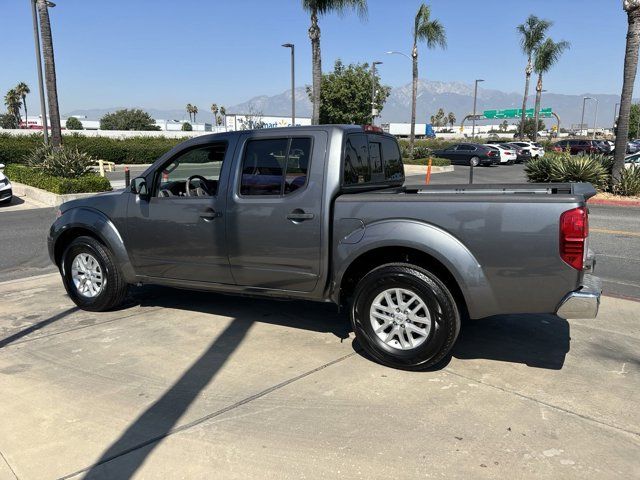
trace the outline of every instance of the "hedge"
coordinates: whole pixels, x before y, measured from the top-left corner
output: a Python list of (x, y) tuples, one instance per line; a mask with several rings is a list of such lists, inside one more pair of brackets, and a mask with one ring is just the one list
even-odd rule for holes
[[(428, 165), (429, 158), (423, 158), (413, 159), (407, 158), (403, 159), (403, 163), (407, 165)], [(447, 166), (451, 165), (450, 160), (436, 157), (432, 157), (432, 166)]]
[(33, 168), (17, 164), (10, 164), (5, 167), (4, 173), (10, 180), (58, 194), (87, 193), (93, 193), (113, 190), (108, 179), (94, 174), (85, 175), (79, 178), (73, 179), (52, 176), (43, 173)]
[[(120, 164), (126, 163), (135, 164), (141, 164), (152, 163), (165, 153), (178, 144), (186, 140), (186, 138), (146, 137), (142, 136), (119, 139), (107, 137), (90, 137), (78, 134), (63, 136), (63, 141), (66, 146), (77, 147), (79, 151), (84, 152), (96, 158)], [(16, 136), (5, 134), (0, 134), (0, 163), (23, 163), (24, 157), (42, 143), (42, 136), (38, 134), (23, 136)]]

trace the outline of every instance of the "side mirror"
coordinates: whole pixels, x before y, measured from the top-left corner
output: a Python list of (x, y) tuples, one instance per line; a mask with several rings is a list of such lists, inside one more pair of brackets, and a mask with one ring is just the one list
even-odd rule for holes
[(131, 185), (131, 191), (141, 197), (149, 197), (149, 192), (147, 187), (146, 178), (144, 177), (137, 177), (132, 180)]

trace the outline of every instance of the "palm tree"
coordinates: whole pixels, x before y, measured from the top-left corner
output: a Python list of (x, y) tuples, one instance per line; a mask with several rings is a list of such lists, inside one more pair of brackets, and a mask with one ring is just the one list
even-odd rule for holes
[(217, 115), (219, 111), (219, 108), (217, 104), (213, 103), (210, 108), (211, 111), (213, 115), (213, 124), (214, 126), (218, 124), (217, 119)]
[(367, 4), (366, 0), (302, 0), (303, 9), (310, 14), (311, 24), (308, 34), (311, 41), (312, 53), (312, 124), (316, 125), (319, 124), (320, 110), (320, 97), (322, 73), (321, 65), (320, 30), (318, 23), (318, 16), (326, 14), (334, 11), (343, 14), (347, 9), (356, 10), (361, 17), (366, 16), (367, 10)]
[(452, 129), (456, 121), (456, 117), (454, 113), (453, 112), (449, 112), (447, 116), (448, 123), (449, 123)]
[(521, 139), (524, 137), (524, 128), (526, 116), (527, 100), (529, 92), (530, 78), (533, 71), (533, 66), (532, 59), (535, 51), (544, 39), (546, 32), (551, 26), (552, 22), (541, 19), (534, 15), (530, 15), (525, 22), (517, 27), (517, 30), (520, 35), (521, 48), (523, 52), (527, 57), (528, 61), (525, 71), (526, 76), (525, 89), (523, 100), (519, 135)]
[(18, 95), (22, 98), (22, 102), (24, 107), (26, 128), (28, 128), (28, 114), (27, 109), (26, 96), (30, 93), (30, 89), (26, 83), (20, 82), (15, 88)]
[(411, 121), (410, 144), (410, 152), (413, 153), (415, 138), (415, 131), (418, 77), (418, 51), (417, 49), (418, 41), (425, 41), (429, 49), (439, 46), (446, 49), (446, 35), (444, 27), (438, 20), (431, 20), (431, 12), (429, 7), (423, 3), (419, 8), (414, 20), (412, 58), (413, 68), (412, 101)]
[(189, 116), (189, 121), (191, 122), (193, 121), (192, 119), (193, 107), (189, 102), (186, 106), (186, 110)]
[(626, 40), (626, 49), (624, 65), (623, 87), (621, 95), (619, 116), (615, 147), (615, 160), (613, 170), (613, 175), (616, 179), (624, 168), (624, 159), (627, 149), (629, 126), (629, 122), (633, 93), (633, 88), (636, 76), (638, 63), (638, 52), (640, 45), (640, 0), (623, 0), (623, 8), (627, 15), (628, 21), (628, 28)]
[(222, 105), (219, 109), (220, 115), (221, 116), (223, 120), (223, 124), (226, 125), (226, 108), (223, 106)]
[(198, 107), (194, 105), (193, 105), (192, 109), (193, 115), (193, 121), (195, 124), (196, 120), (196, 116), (198, 112)]
[(22, 106), (21, 98), (17, 90), (15, 88), (9, 90), (6, 94), (4, 98), (4, 102), (7, 108), (8, 113), (14, 117), (16, 128), (19, 128), (21, 121), (20, 113), (20, 109)]
[(534, 115), (534, 141), (537, 141), (538, 128), (539, 122), (539, 114), (541, 106), (541, 97), (543, 86), (543, 75), (547, 73), (558, 61), (563, 52), (570, 48), (570, 43), (566, 41), (554, 42), (552, 39), (548, 38), (536, 49), (534, 61), (534, 70), (538, 75), (536, 90), (536, 97)]
[(48, 0), (36, 0), (40, 22), (40, 26), (45, 72), (45, 79), (49, 110), (49, 115), (51, 127), (51, 145), (55, 148), (59, 147), (62, 143), (61, 126), (58, 100), (56, 76), (53, 44), (50, 21), (48, 11)]

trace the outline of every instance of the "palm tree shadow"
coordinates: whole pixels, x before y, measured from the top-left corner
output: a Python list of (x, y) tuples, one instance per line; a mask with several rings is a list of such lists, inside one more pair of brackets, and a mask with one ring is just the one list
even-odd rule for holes
[[(108, 447), (97, 461), (90, 467), (63, 477), (68, 478), (87, 472), (85, 479), (110, 478), (126, 479), (132, 477), (146, 459), (167, 435), (185, 427), (175, 427), (178, 421), (204, 388), (216, 377), (234, 351), (238, 348), (255, 322), (274, 324), (336, 335), (341, 339), (348, 338), (350, 329), (348, 322), (342, 321), (335, 309), (325, 305), (307, 302), (278, 302), (256, 299), (227, 296), (218, 294), (176, 290), (162, 287), (143, 287), (135, 292), (127, 303), (145, 306), (158, 306), (235, 317), (207, 349), (158, 400), (151, 405)], [(111, 462), (124, 457), (121, 461)]]
[(78, 307), (71, 307), (61, 312), (46, 319), (36, 323), (20, 331), (0, 340), (0, 348), (3, 348), (21, 339), (26, 336), (62, 319), (78, 310)]

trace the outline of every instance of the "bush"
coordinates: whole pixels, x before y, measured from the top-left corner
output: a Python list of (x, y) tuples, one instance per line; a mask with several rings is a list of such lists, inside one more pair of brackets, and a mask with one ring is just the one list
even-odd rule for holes
[(605, 190), (610, 188), (611, 176), (603, 162), (605, 161), (598, 156), (572, 156), (565, 152), (560, 153), (549, 153), (544, 157), (528, 161), (525, 167), (525, 172), (529, 182), (540, 183), (557, 182), (557, 183), (580, 182), (587, 182), (592, 184), (596, 189)]
[[(425, 158), (405, 159), (402, 161), (407, 165), (428, 165), (429, 157)], [(431, 157), (432, 162), (432, 166), (447, 166), (451, 165), (450, 160), (436, 157)]]
[(156, 125), (154, 119), (146, 112), (140, 109), (122, 109), (113, 113), (109, 113), (103, 116), (100, 121), (100, 129), (105, 130), (127, 130), (137, 131), (160, 130), (160, 127)]
[(0, 114), (0, 128), (7, 129), (15, 129), (19, 128), (18, 122), (15, 116), (11, 114), (7, 113), (5, 114)]
[(69, 117), (66, 122), (66, 128), (69, 130), (83, 130), (83, 127), (84, 128), (82, 123), (78, 118), (74, 117)]
[(184, 122), (182, 125), (181, 130), (184, 131), (192, 131), (193, 129), (192, 124), (188, 122)]
[(640, 167), (634, 165), (629, 168), (624, 168), (618, 178), (616, 178), (616, 182), (613, 188), (613, 192), (618, 195), (629, 196), (640, 196)]
[(7, 165), (4, 172), (10, 180), (58, 194), (85, 193), (95, 193), (113, 190), (108, 179), (94, 174), (90, 174), (77, 178), (67, 178), (52, 176), (30, 167), (24, 165), (12, 164)]
[[(84, 152), (93, 157), (119, 164), (126, 163), (139, 164), (152, 163), (169, 150), (187, 138), (147, 137), (134, 137), (122, 139), (117, 139), (105, 137), (90, 137), (79, 134), (63, 135), (63, 142), (65, 146), (77, 148), (80, 152)], [(15, 136), (7, 134), (0, 134), (0, 163), (24, 163), (24, 158), (43, 143), (43, 136), (39, 134), (20, 136)]]
[(64, 145), (59, 148), (53, 148), (52, 146), (43, 144), (30, 153), (26, 158), (26, 164), (31, 167), (44, 173), (52, 176), (70, 178), (78, 178), (87, 175), (91, 170), (91, 166), (96, 163), (96, 159), (85, 153), (80, 153), (77, 147), (69, 147)]

